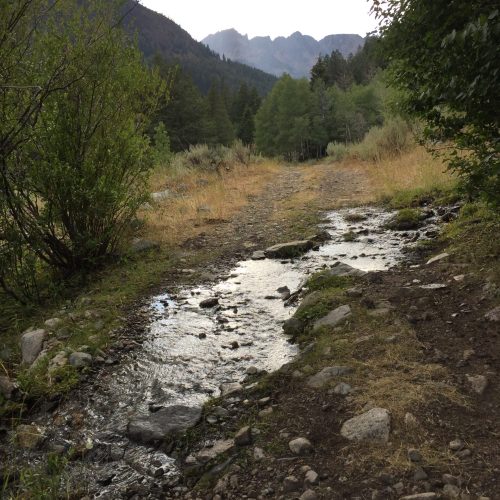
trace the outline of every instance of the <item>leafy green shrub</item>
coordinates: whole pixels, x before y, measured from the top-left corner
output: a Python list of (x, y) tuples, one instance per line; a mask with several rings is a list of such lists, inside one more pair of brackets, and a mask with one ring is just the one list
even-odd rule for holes
[(327, 148), (327, 154), (331, 159), (335, 161), (339, 161), (343, 160), (346, 156), (348, 152), (348, 148), (345, 144), (337, 142), (329, 142)]
[(154, 145), (153, 151), (154, 163), (157, 165), (167, 165), (171, 163), (172, 157), (172, 153), (170, 145), (170, 139), (167, 131), (165, 126), (163, 122), (159, 122), (154, 131), (154, 137), (153, 135)]

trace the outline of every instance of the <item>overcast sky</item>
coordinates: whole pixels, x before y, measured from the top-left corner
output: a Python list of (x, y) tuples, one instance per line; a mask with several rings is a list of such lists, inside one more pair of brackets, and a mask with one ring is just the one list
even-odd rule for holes
[(363, 36), (374, 29), (376, 22), (369, 14), (369, 2), (365, 0), (248, 0), (244, 1), (224, 0), (142, 0), (143, 5), (167, 16), (187, 31), (197, 40), (201, 40), (208, 35), (224, 29), (233, 28), (243, 34), (247, 34), (250, 38), (256, 36), (288, 36), (296, 31), (312, 36), (318, 40), (329, 34), (356, 33)]

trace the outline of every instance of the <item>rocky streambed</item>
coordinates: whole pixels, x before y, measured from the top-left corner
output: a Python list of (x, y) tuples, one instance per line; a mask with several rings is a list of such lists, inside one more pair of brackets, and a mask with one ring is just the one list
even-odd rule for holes
[[(202, 406), (211, 397), (232, 394), (251, 383), (255, 374), (275, 371), (295, 357), (300, 350), (283, 333), (282, 324), (293, 315), (296, 306), (290, 299), (311, 273), (340, 265), (362, 271), (385, 270), (403, 260), (405, 249), (437, 233), (438, 215), (431, 210), (427, 214), (424, 230), (393, 231), (386, 228), (393, 215), (378, 208), (363, 207), (327, 213), (323, 225), (323, 244), (310, 241), (301, 256), (291, 257), (276, 248), (255, 254), (222, 275), (219, 282), (168, 291), (152, 298), (146, 309), (150, 319), (144, 341), (117, 365), (108, 369), (104, 377), (92, 384), (91, 390), (81, 391), (79, 399), (70, 398), (51, 411), (34, 415), (32, 428), (39, 432), (40, 442), (21, 453), (11, 453), (12, 461), (36, 463), (49, 451), (63, 454), (78, 447), (79, 455), (66, 466), (68, 491), (81, 491), (95, 498), (115, 498), (145, 495), (167, 490), (178, 483), (180, 472), (172, 451), (172, 440), (165, 442), (164, 438), (190, 428), (202, 418)], [(225, 417), (211, 414), (209, 418)]]

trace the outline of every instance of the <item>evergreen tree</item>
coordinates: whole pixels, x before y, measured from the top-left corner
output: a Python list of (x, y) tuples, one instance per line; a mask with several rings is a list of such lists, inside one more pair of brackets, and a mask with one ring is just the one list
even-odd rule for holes
[(217, 85), (213, 84), (207, 96), (210, 123), (209, 134), (210, 139), (208, 142), (215, 144), (229, 145), (235, 140), (235, 134), (233, 125), (230, 119), (228, 111), (226, 106), (224, 88), (223, 86), (219, 89)]

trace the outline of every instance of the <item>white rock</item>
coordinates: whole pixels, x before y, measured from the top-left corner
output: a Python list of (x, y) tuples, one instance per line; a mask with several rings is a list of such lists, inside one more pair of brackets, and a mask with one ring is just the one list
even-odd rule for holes
[(230, 383), (222, 384), (220, 387), (222, 397), (223, 396), (227, 396), (234, 393), (241, 391), (243, 387), (240, 383), (236, 382), (232, 382), (234, 383)]
[(450, 256), (449, 255), (448, 253), (442, 253), (440, 254), (435, 256), (429, 259), (426, 264), (428, 265), (433, 263), (444, 259)]
[(500, 306), (497, 306), (497, 307), (491, 310), (487, 313), (484, 316), (486, 320), (493, 322), (499, 322), (500, 320)]
[(334, 387), (333, 391), (335, 394), (346, 395), (352, 392), (352, 388), (349, 384), (342, 382), (341, 382)]
[(304, 455), (309, 453), (313, 451), (312, 445), (308, 439), (301, 437), (294, 439), (289, 442), (289, 447), (292, 452), (297, 455)]
[(219, 440), (214, 442), (213, 446), (204, 448), (194, 455), (194, 457), (197, 461), (201, 463), (205, 463), (218, 457), (218, 456), (231, 450), (234, 448), (234, 442), (231, 438), (230, 440)]
[(312, 490), (308, 489), (300, 496), (300, 500), (316, 500), (318, 497), (316, 493)]
[(401, 496), (400, 500), (433, 500), (438, 498), (437, 494), (433, 492), (428, 492), (426, 493), (419, 493), (402, 497)]
[(381, 408), (374, 408), (365, 413), (350, 419), (343, 424), (341, 430), (341, 435), (350, 440), (362, 441), (363, 440), (387, 442), (389, 438), (390, 426), (390, 416), (388, 410)]
[(314, 470), (310, 470), (306, 472), (304, 482), (305, 486), (308, 487), (317, 485), (319, 482), (319, 476)]
[(466, 377), (473, 391), (480, 395), (482, 395), (486, 389), (488, 385), (488, 379), (483, 375), (471, 375), (467, 374)]
[(44, 323), (45, 326), (50, 329), (55, 329), (60, 326), (63, 322), (63, 320), (59, 318), (56, 317), (46, 320)]
[(328, 383), (338, 377), (352, 372), (354, 370), (352, 368), (344, 366), (333, 366), (329, 367), (325, 367), (319, 372), (312, 376), (307, 379), (306, 385), (311, 388), (320, 388)]

